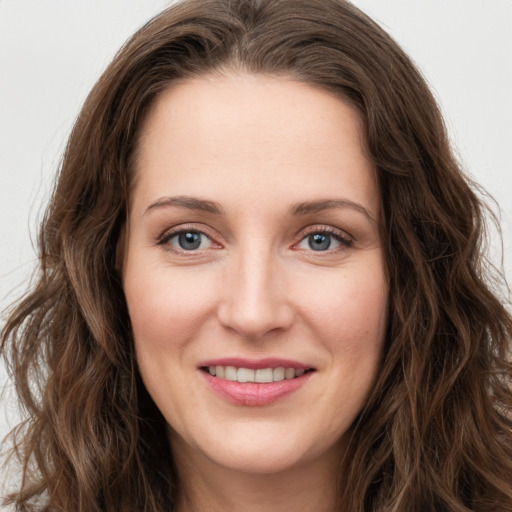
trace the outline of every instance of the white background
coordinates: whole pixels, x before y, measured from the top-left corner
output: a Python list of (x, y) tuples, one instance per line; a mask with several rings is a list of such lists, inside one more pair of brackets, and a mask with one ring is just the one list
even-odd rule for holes
[[(6, 308), (26, 287), (36, 261), (32, 240), (36, 239), (38, 222), (43, 212), (54, 173), (71, 127), (88, 92), (119, 47), (139, 26), (171, 2), (162, 0), (43, 0), (0, 0), (0, 310)], [(512, 281), (512, 57), (512, 0), (355, 0), (354, 3), (379, 22), (403, 46), (423, 72), (440, 102), (455, 148), (466, 170), (492, 194), (501, 207), (507, 280)], [(0, 439), (16, 422), (15, 403), (4, 394), (0, 409)], [(0, 388), (5, 381), (5, 372), (0, 365)], [(495, 263), (501, 265), (499, 254), (495, 254)]]

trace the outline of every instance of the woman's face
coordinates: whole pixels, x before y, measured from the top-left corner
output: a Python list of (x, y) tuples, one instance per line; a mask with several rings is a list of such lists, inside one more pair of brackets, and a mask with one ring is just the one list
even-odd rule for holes
[(171, 446), (185, 460), (256, 472), (273, 472), (309, 463), (338, 459), (349, 428), (367, 400), (379, 369), (385, 332), (388, 290), (379, 229), (380, 200), (373, 166), (361, 149), (361, 123), (356, 111), (346, 103), (314, 87), (286, 79), (236, 73), (191, 80), (169, 89), (158, 99), (143, 128), (136, 165), (137, 173), (123, 245), (123, 281), (134, 335), (138, 365), (148, 391), (168, 423)]

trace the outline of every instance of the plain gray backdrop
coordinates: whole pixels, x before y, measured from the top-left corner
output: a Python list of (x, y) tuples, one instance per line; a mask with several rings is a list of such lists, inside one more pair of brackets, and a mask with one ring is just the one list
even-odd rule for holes
[[(0, 0), (0, 309), (5, 309), (27, 286), (37, 260), (33, 244), (55, 172), (68, 135), (87, 93), (124, 41), (148, 19), (172, 2), (162, 0)], [(501, 207), (504, 242), (504, 265), (510, 282), (512, 275), (512, 57), (512, 0), (353, 0), (355, 4), (381, 24), (406, 50), (422, 71), (441, 105), (455, 149), (467, 172), (492, 194)], [(16, 405), (7, 390), (0, 403), (0, 438), (17, 422)], [(493, 235), (495, 264), (502, 265), (498, 238)], [(0, 364), (0, 387), (5, 383), (5, 371)]]

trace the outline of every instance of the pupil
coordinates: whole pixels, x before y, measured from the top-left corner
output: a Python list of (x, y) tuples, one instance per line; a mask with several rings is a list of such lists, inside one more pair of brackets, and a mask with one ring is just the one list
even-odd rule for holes
[(193, 232), (187, 232), (185, 233), (181, 233), (178, 238), (179, 244), (182, 249), (188, 250), (192, 250), (196, 249), (200, 246), (201, 242), (201, 238), (199, 233)]
[(309, 235), (308, 239), (309, 243), (311, 249), (318, 251), (323, 250), (327, 250), (330, 246), (331, 241), (330, 236), (316, 233), (318, 234)]

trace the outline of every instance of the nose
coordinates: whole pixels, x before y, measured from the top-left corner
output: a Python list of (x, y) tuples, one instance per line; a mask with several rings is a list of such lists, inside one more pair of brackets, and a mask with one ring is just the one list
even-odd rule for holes
[(221, 325), (247, 339), (259, 339), (272, 332), (285, 331), (291, 326), (293, 319), (293, 310), (286, 292), (285, 279), (283, 270), (276, 258), (271, 256), (270, 251), (254, 250), (241, 253), (229, 268), (222, 296), (223, 298), (218, 308), (218, 318)]

